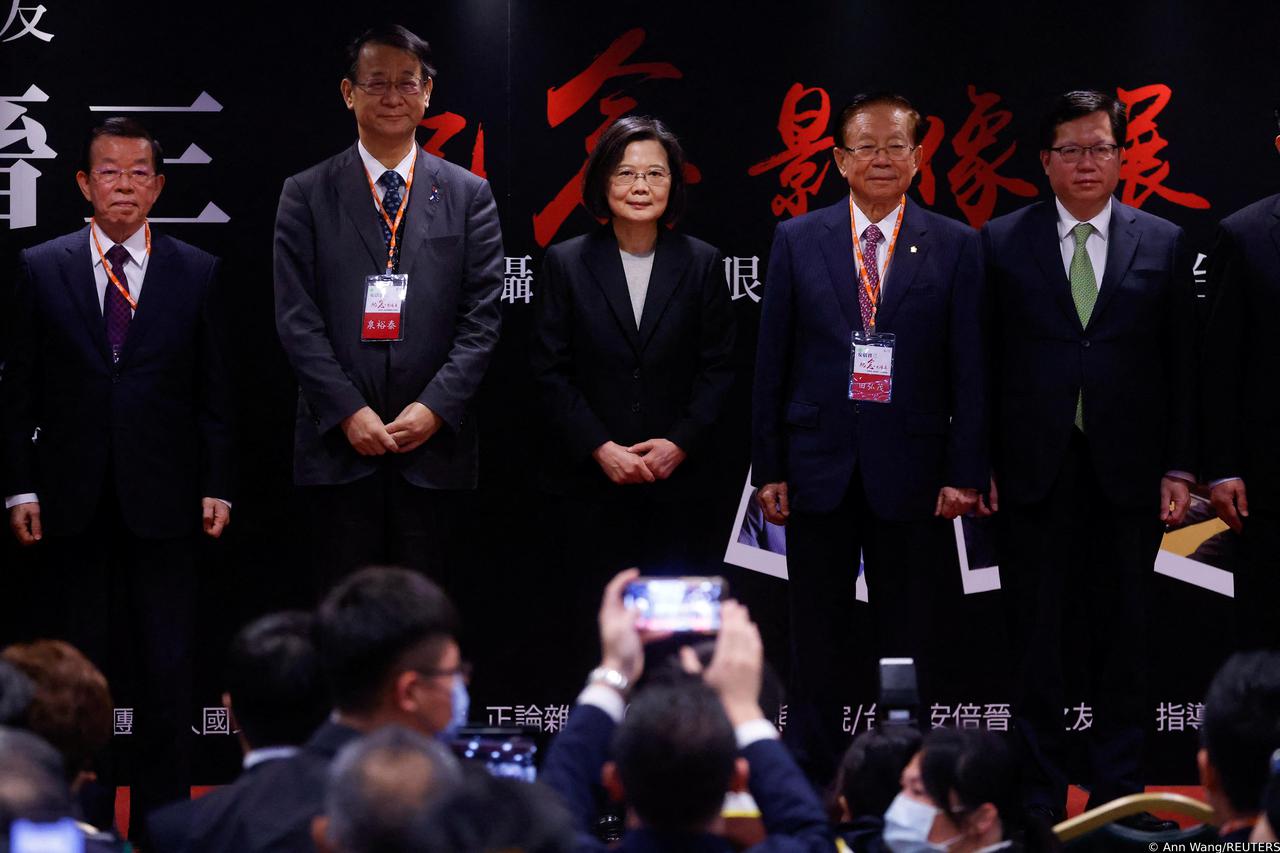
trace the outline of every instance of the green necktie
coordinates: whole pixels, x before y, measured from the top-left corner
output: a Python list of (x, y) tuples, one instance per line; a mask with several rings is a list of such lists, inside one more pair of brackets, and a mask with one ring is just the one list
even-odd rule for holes
[[(1086, 249), (1086, 242), (1094, 227), (1086, 223), (1076, 224), (1072, 230), (1075, 241), (1075, 247), (1069, 270), (1069, 279), (1071, 291), (1082, 326), (1087, 327), (1097, 296), (1097, 283), (1092, 264)], [(1084, 432), (1082, 394), (1082, 390), (1078, 395), (1074, 424), (1078, 428)]]

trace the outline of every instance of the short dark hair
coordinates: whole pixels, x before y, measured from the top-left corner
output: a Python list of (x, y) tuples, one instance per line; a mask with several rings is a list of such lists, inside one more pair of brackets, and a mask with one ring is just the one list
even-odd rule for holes
[(465, 781), (437, 802), (420, 823), (413, 848), (418, 853), (455, 853), (459, 851), (483, 851), (516, 850), (526, 853), (572, 853), (576, 848), (572, 821), (558, 797), (542, 784), (495, 777), (477, 767), (465, 768)]
[(432, 62), (432, 52), (429, 43), (401, 25), (394, 24), (377, 26), (368, 29), (349, 43), (347, 50), (348, 63), (345, 78), (355, 83), (361, 49), (367, 44), (383, 45), (405, 51), (418, 57), (424, 79), (435, 79), (436, 69)]
[(338, 710), (367, 711), (376, 707), (381, 690), (394, 673), (419, 665), (434, 666), (443, 651), (443, 640), (455, 638), (459, 628), (455, 608), (439, 586), (418, 573), (400, 568), (370, 567), (353, 574), (330, 591), (317, 610), (315, 630), (316, 646), (333, 701)]
[(36, 735), (26, 731), (0, 727), (0, 838), (7, 844), (12, 823), (16, 820), (23, 819), (39, 822), (51, 822), (72, 814), (72, 800), (69, 787), (64, 777), (64, 770), (61, 757), (55, 749)]
[(1115, 141), (1122, 149), (1125, 145), (1128, 120), (1126, 106), (1112, 95), (1093, 90), (1078, 90), (1065, 93), (1056, 98), (1044, 115), (1039, 126), (1039, 147), (1042, 152), (1053, 147), (1057, 129), (1062, 124), (1102, 111), (1108, 116)]
[(229, 650), (225, 684), (236, 720), (251, 748), (302, 744), (325, 719), (329, 705), (312, 636), (312, 617), (307, 612), (291, 611), (271, 614), (258, 618), (240, 630), (233, 640)]
[(1205, 698), (1201, 735), (1202, 743), (1208, 754), (1208, 760), (1221, 780), (1224, 794), (1233, 808), (1242, 813), (1255, 813), (1260, 809), (1262, 793), (1270, 773), (1270, 757), (1280, 746), (1280, 652), (1257, 651), (1233, 654), (1213, 678)]
[(922, 740), (921, 732), (913, 728), (902, 726), (888, 726), (864, 732), (855, 739), (844, 755), (836, 777), (836, 791), (845, 798), (850, 817), (854, 819), (865, 816), (880, 817), (889, 807), (901, 788), (901, 772), (919, 750)]
[(81, 170), (88, 173), (92, 165), (92, 147), (95, 141), (102, 137), (141, 138), (148, 141), (152, 150), (153, 169), (156, 174), (163, 174), (164, 169), (163, 150), (161, 145), (141, 123), (134, 119), (126, 117), (109, 117), (92, 128), (85, 140), (81, 157)]
[(25, 727), (43, 738), (60, 752), (69, 778), (91, 766), (94, 758), (109, 744), (113, 730), (113, 703), (106, 679), (93, 663), (70, 644), (60, 640), (37, 640), (32, 642), (12, 645), (3, 650), (3, 659), (23, 672), (35, 686), (35, 694), (27, 711)]
[(609, 186), (614, 172), (621, 161), (629, 144), (636, 141), (655, 140), (664, 147), (672, 177), (666, 208), (659, 221), (662, 226), (677, 222), (684, 210), (686, 202), (685, 157), (678, 139), (665, 123), (658, 119), (645, 116), (624, 116), (613, 123), (599, 138), (588, 159), (583, 178), (583, 203), (589, 213), (597, 219), (606, 220), (612, 217), (608, 202)]
[(716, 693), (702, 682), (679, 685), (655, 685), (638, 692), (613, 739), (613, 750), (628, 802), (647, 827), (660, 831), (695, 831), (719, 815), (738, 753), (733, 729)]
[(926, 128), (920, 113), (905, 96), (889, 92), (875, 92), (856, 95), (841, 111), (835, 133), (840, 147), (847, 148), (847, 140), (845, 134), (847, 126), (857, 113), (872, 106), (889, 106), (906, 111), (912, 122), (912, 145), (919, 145), (923, 141)]

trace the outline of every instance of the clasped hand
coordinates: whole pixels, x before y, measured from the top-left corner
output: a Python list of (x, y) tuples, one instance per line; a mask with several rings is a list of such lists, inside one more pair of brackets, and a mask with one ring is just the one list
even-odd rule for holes
[(350, 444), (362, 456), (379, 456), (388, 453), (407, 453), (420, 446), (439, 430), (442, 422), (433, 411), (422, 403), (415, 401), (406, 406), (394, 421), (385, 425), (376, 413), (367, 405), (341, 421), (341, 426)]

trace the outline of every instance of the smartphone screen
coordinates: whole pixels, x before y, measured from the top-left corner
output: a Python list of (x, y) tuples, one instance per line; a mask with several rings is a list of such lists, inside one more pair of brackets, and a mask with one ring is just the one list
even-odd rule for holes
[(520, 730), (494, 729), (463, 729), (449, 742), (452, 749), (461, 760), (481, 763), (492, 776), (515, 779), (532, 783), (536, 778), (536, 744)]
[(20, 819), (13, 822), (10, 832), (10, 843), (8, 848), (11, 853), (84, 853), (84, 836), (71, 818), (51, 823), (37, 823)]
[(643, 631), (681, 633), (714, 633), (720, 629), (720, 606), (727, 589), (726, 581), (720, 577), (641, 577), (628, 584), (624, 592), (624, 606), (637, 612), (637, 627)]

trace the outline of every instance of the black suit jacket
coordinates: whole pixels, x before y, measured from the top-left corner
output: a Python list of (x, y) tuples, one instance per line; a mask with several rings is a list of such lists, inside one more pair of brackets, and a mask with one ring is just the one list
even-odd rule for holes
[(85, 530), (96, 513), (105, 488), (115, 491), (125, 524), (135, 536), (166, 539), (192, 533), (200, 526), (202, 497), (231, 498), (231, 411), (227, 373), (209, 308), (219, 261), (208, 253), (154, 230), (143, 290), (118, 362), (113, 366), (93, 274), (91, 240), (88, 227), (23, 251), (20, 259), (10, 348), (0, 388), (5, 458), (4, 495), (37, 492), (46, 535), (75, 535)]
[[(398, 272), (410, 277), (403, 317), (404, 341), (392, 343), (361, 343), (365, 276), (386, 272), (386, 247), (361, 158), (354, 146), (284, 182), (276, 222), (274, 259), (276, 324), (284, 349), (296, 373), (300, 390), (295, 428), (294, 479), (299, 485), (328, 485), (356, 481), (390, 463), (416, 486), (446, 489), (475, 487), (478, 471), (476, 426), (470, 406), (498, 339), (501, 317), (498, 302), (502, 286), (503, 252), (498, 214), (488, 183), (470, 172), (419, 150), (401, 236)], [(352, 448), (338, 425), (366, 404), (388, 423), (413, 401), (424, 403), (445, 423), (441, 430), (420, 447), (405, 455), (362, 457)]]
[(791, 510), (826, 513), (837, 507), (847, 491), (855, 466), (860, 466), (868, 500), (876, 515), (891, 520), (923, 519), (933, 515), (939, 490), (945, 486), (986, 489), (988, 482), (983, 276), (978, 238), (973, 229), (923, 209), (908, 199), (896, 248), (888, 268), (876, 331), (896, 334), (892, 403), (856, 403), (848, 399), (851, 333), (862, 329), (848, 197), (831, 206), (779, 224), (775, 231), (762, 310), (754, 381), (752, 475), (754, 485), (787, 481)]
[[(834, 843), (821, 803), (780, 740), (763, 740), (750, 744), (742, 754), (750, 763), (749, 784), (752, 795), (760, 809), (768, 837), (760, 844), (748, 849), (761, 853), (831, 853)], [(543, 769), (542, 780), (562, 797), (579, 831), (577, 849), (583, 853), (601, 853), (608, 848), (590, 834), (595, 821), (594, 785), (598, 782), (616, 725), (605, 711), (590, 705), (576, 705), (566, 725), (553, 741)], [(639, 853), (650, 851), (733, 851), (727, 840), (714, 835), (658, 833), (644, 829), (626, 833), (619, 849)]]
[(156, 853), (315, 853), (310, 831), (312, 818), (322, 813), (329, 765), (340, 748), (361, 735), (355, 729), (328, 721), (320, 727), (298, 754), (253, 766), (233, 783), (195, 800), (172, 804), (150, 815), (148, 826)]
[(1160, 478), (1170, 470), (1195, 472), (1195, 340), (1192, 265), (1180, 227), (1114, 200), (1104, 275), (1088, 326), (1082, 328), (1059, 250), (1057, 205), (1049, 199), (991, 221), (982, 230), (995, 317), (995, 466), (1001, 501), (1032, 503), (1045, 497), (1060, 468), (1073, 427), (1077, 394), (1083, 388), (1085, 430), (1100, 486), (1113, 505), (1158, 511)]
[(543, 458), (541, 484), (559, 494), (608, 494), (612, 485), (591, 457), (592, 450), (611, 439), (624, 447), (651, 438), (668, 438), (689, 455), (667, 481), (648, 486), (628, 486), (668, 495), (684, 495), (705, 483), (711, 472), (700, 452), (720, 414), (734, 377), (731, 365), (735, 328), (719, 250), (697, 239), (661, 229), (639, 328), (635, 320), (618, 246), (610, 225), (589, 234), (560, 243), (548, 249), (536, 297), (536, 322), (530, 360), (553, 444)]
[(1237, 475), (1245, 480), (1250, 513), (1280, 514), (1280, 398), (1277, 392), (1276, 370), (1280, 363), (1280, 339), (1275, 324), (1280, 315), (1280, 194), (1254, 203), (1223, 220), (1209, 256), (1209, 283), (1213, 302), (1203, 341), (1202, 378), (1203, 475), (1206, 482)]

